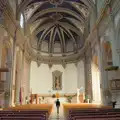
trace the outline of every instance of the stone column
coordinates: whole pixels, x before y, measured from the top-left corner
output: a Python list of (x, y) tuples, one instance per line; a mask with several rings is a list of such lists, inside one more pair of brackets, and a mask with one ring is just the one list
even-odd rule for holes
[(6, 87), (5, 91), (6, 95), (5, 93), (5, 106), (6, 108), (9, 107), (10, 103), (11, 96), (10, 95), (10, 90), (11, 78), (12, 74), (11, 76), (12, 72), (11, 74), (12, 68), (12, 61), (8, 60), (6, 64), (6, 65), (9, 70), (10, 71), (6, 73), (6, 80), (5, 89)]
[(11, 95), (10, 94), (11, 97), (10, 106), (14, 106), (15, 96), (15, 79), (16, 65), (16, 42), (17, 36), (16, 38), (17, 33), (16, 35), (17, 31), (17, 30), (16, 28), (13, 40), (13, 44), (12, 53), (12, 74), (11, 87), (11, 93), (10, 91)]
[(93, 96), (92, 93), (92, 80), (91, 67), (91, 56), (92, 50), (91, 52), (91, 47), (89, 44), (87, 51), (86, 49), (85, 62), (85, 71), (86, 81), (85, 85), (86, 83), (85, 87), (86, 85), (86, 94), (91, 101), (92, 101)]
[[(101, 87), (102, 84), (102, 71), (103, 73), (102, 68), (102, 56), (100, 48), (100, 42), (99, 40), (97, 47), (98, 45), (97, 49), (98, 47), (97, 51), (98, 49), (98, 67), (100, 70), (100, 90), (102, 90), (102, 87), (101, 89), (102, 86)], [(101, 94), (101, 98), (102, 98), (102, 94)], [(100, 91), (101, 93), (102, 93), (102, 91)]]
[(15, 87), (16, 85), (15, 90), (15, 105), (19, 105), (20, 104), (19, 100), (20, 88), (20, 77), (21, 79), (20, 75), (17, 74), (20, 74), (20, 70), (15, 71), (18, 72), (16, 74), (16, 78)]
[(25, 54), (23, 50), (22, 61), (22, 67), (23, 65), (22, 70), (22, 79), (21, 83), (22, 91), (23, 105), (25, 102), (25, 97), (28, 97), (30, 92), (30, 80), (29, 82), (30, 78), (30, 61), (31, 63), (29, 56), (26, 55), (26, 52)]
[(119, 52), (119, 49), (117, 49), (117, 45), (118, 47), (117, 42), (117, 37), (119, 36), (115, 36), (116, 32), (115, 34), (115, 28), (113, 15), (112, 17), (111, 13), (109, 17), (110, 21), (111, 31), (111, 36), (110, 37), (111, 41), (112, 45), (111, 43), (112, 49), (112, 54), (113, 64), (114, 66), (118, 66), (119, 65), (120, 67), (120, 61), (119, 54), (118, 50)]
[(97, 34), (97, 38), (98, 52), (98, 61), (100, 72), (100, 84), (101, 92), (101, 96), (102, 100), (101, 98), (103, 104), (105, 104), (105, 96), (103, 94), (105, 86), (104, 81), (105, 83), (104, 76), (104, 71), (103, 64), (104, 66), (103, 59), (103, 53), (102, 55), (103, 52), (101, 46), (101, 41), (99, 35), (98, 37), (98, 32)]
[(20, 103), (20, 97), (19, 99), (20, 95), (20, 91), (21, 79), (22, 74), (21, 73), (23, 68), (22, 67), (22, 57), (21, 59), (22, 55), (21, 57), (21, 51), (19, 47), (18, 46), (17, 53), (17, 62), (16, 60), (17, 63), (16, 70), (17, 68), (16, 73), (16, 80), (15, 84), (16, 82), (15, 87), (16, 85), (15, 89), (16, 87), (15, 92), (15, 101), (16, 105), (19, 105)]
[[(104, 56), (105, 52), (102, 45), (102, 38), (100, 38), (100, 37), (97, 32), (97, 38), (98, 52), (99, 65), (100, 73), (100, 82), (101, 80), (100, 84), (101, 92), (102, 103), (106, 105), (108, 104), (108, 97), (106, 95), (107, 90), (109, 90), (108, 78), (107, 71), (106, 72), (104, 67), (105, 65), (105, 61), (104, 63), (105, 59), (104, 57), (105, 55)], [(103, 39), (104, 41), (104, 38)]]
[[(112, 13), (111, 11), (109, 18), (110, 19), (111, 33), (110, 39), (112, 44), (111, 43), (112, 49), (112, 55), (113, 65), (115, 66), (119, 66), (120, 68), (120, 45), (119, 44), (120, 42), (118, 42), (118, 38), (120, 40), (119, 36), (120, 37), (118, 34), (115, 33), (118, 32), (115, 28), (114, 17), (112, 14)], [(117, 91), (112, 92), (112, 97), (111, 101), (116, 101), (117, 102), (115, 107), (118, 108), (120, 108), (120, 96), (119, 98), (120, 94), (120, 91), (119, 91), (115, 90)], [(117, 71), (116, 72), (117, 74)]]
[(22, 99), (21, 104), (24, 104), (25, 100), (24, 102), (24, 94), (23, 89), (24, 91), (24, 84), (23, 86), (24, 82), (24, 62), (25, 58), (24, 49), (22, 52), (22, 62), (21, 69), (21, 73), (20, 73), (22, 77), (21, 78), (20, 84), (21, 94), (21, 101)]
[(15, 75), (16, 69), (16, 48), (14, 49), (15, 53), (15, 54), (13, 58), (15, 59), (11, 61), (13, 61), (12, 68), (12, 75), (11, 88), (11, 106), (14, 106), (15, 94), (15, 77), (16, 73)]
[(119, 68), (120, 66), (120, 47), (118, 50), (117, 48), (117, 52), (119, 56), (118, 59), (119, 57)]
[(29, 98), (30, 94), (30, 71), (31, 65), (31, 61), (27, 64), (29, 64), (28, 77), (28, 82), (27, 95)]
[(3, 40), (1, 36), (0, 39), (0, 68), (1, 66), (2, 54), (2, 50)]

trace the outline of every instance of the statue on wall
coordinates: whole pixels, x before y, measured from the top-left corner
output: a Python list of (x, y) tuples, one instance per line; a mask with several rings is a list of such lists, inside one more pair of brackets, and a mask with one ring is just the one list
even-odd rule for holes
[(62, 90), (62, 72), (58, 71), (54, 71), (53, 74), (53, 90)]

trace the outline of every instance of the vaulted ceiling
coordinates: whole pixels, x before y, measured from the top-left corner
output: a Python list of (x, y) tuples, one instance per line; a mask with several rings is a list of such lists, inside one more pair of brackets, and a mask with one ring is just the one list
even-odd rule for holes
[(29, 44), (34, 52), (36, 57), (35, 59), (46, 62), (53, 61), (57, 63), (61, 63), (61, 61), (67, 62), (78, 58), (81, 51), (84, 46), (85, 41), (84, 36), (85, 28), (87, 19), (89, 15), (90, 10), (94, 7), (94, 1), (92, 0), (19, 0), (19, 6), (18, 11), (19, 13), (23, 13), (25, 17), (25, 21), (28, 26), (29, 26), (30, 30), (31, 38), (29, 42)]

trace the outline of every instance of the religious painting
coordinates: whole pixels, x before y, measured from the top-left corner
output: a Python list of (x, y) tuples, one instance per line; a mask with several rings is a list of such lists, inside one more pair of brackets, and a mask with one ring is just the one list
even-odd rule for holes
[(58, 71), (55, 71), (52, 73), (53, 77), (53, 90), (62, 90), (62, 72)]
[(116, 80), (111, 80), (110, 83), (110, 89), (113, 90), (120, 90), (120, 79), (114, 79)]
[(111, 43), (108, 41), (107, 40), (104, 44), (105, 54), (107, 62), (108, 65), (112, 65), (112, 54)]

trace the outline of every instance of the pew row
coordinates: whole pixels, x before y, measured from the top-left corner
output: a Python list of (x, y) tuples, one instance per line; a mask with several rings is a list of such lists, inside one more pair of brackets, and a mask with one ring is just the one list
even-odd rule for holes
[(96, 104), (89, 104), (85, 103), (77, 104), (72, 103), (68, 104), (70, 103), (65, 103), (64, 105), (63, 103), (64, 115), (64, 116), (68, 116), (69, 112), (69, 110), (74, 109), (86, 109), (99, 108), (108, 109), (112, 109), (112, 106), (107, 106)]
[(34, 104), (30, 104), (28, 105), (22, 105), (14, 107), (10, 107), (0, 111), (0, 120), (22, 120), (20, 119), (25, 120), (48, 120), (50, 113), (51, 115), (52, 109), (53, 106), (48, 104), (40, 104), (38, 105)]
[(93, 120), (91, 119), (100, 120), (109, 120), (107, 119), (112, 120), (120, 120), (120, 109), (102, 109), (98, 108), (96, 109), (73, 109), (69, 110), (68, 120)]

